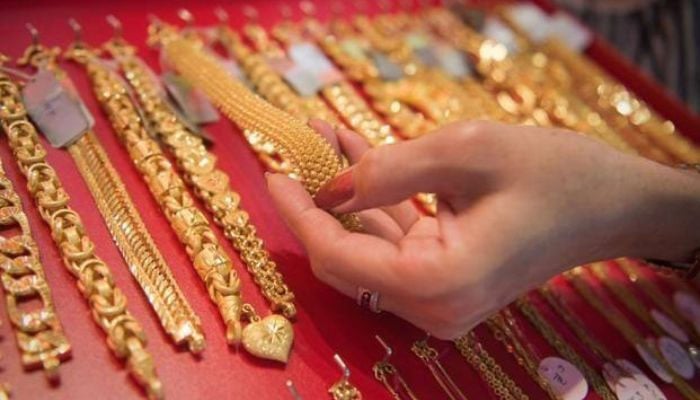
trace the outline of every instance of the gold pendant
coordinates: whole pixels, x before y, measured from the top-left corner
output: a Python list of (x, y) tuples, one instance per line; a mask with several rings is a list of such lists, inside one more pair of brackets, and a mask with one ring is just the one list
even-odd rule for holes
[(245, 327), (242, 333), (242, 343), (244, 347), (249, 353), (262, 358), (279, 361), (285, 363), (287, 362), (293, 341), (294, 335), (291, 323), (285, 317), (276, 314), (272, 314), (260, 320), (252, 322)]

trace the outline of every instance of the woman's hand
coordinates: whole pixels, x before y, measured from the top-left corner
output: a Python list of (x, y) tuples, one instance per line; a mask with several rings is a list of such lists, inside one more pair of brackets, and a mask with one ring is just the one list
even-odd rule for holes
[[(269, 175), (268, 185), (279, 211), (307, 249), (315, 276), (353, 298), (359, 286), (380, 293), (380, 308), (400, 316), (439, 338), (449, 339), (461, 335), (499, 309), (556, 274), (575, 265), (622, 256), (652, 257), (679, 261), (689, 256), (700, 241), (700, 179), (687, 172), (678, 171), (638, 157), (622, 154), (597, 141), (560, 129), (512, 126), (483, 122), (455, 123), (412, 141), (371, 149), (358, 135), (346, 130), (335, 131), (327, 124), (316, 120), (311, 125), (355, 163), (320, 190), (314, 201), (299, 183), (281, 175)], [(436, 217), (422, 216), (408, 199), (418, 192), (437, 193), (439, 203)], [(338, 213), (359, 212), (366, 233), (348, 233), (326, 209)]]

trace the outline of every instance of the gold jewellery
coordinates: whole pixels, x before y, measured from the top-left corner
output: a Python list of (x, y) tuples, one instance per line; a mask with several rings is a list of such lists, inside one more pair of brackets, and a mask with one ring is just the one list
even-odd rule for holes
[(142, 105), (144, 114), (155, 134), (161, 138), (177, 161), (178, 166), (185, 176), (185, 181), (213, 214), (215, 222), (224, 229), (225, 236), (231, 240), (264, 296), (270, 303), (273, 311), (279, 312), (288, 318), (294, 318), (296, 314), (294, 295), (285, 282), (275, 263), (271, 258), (250, 219), (248, 213), (241, 208), (239, 194), (231, 189), (229, 176), (216, 166), (216, 156), (207, 150), (200, 137), (195, 134), (181, 122), (159, 93), (157, 83), (152, 80), (150, 71), (144, 63), (136, 57), (134, 48), (118, 38), (108, 42), (105, 46), (119, 63), (127, 80), (136, 91), (136, 96)]
[[(138, 322), (127, 310), (127, 299), (115, 284), (110, 269), (94, 252), (94, 244), (87, 235), (79, 215), (68, 206), (69, 198), (55, 171), (45, 160), (46, 150), (40, 142), (36, 129), (27, 117), (27, 111), (22, 103), (18, 87), (5, 77), (2, 84), (3, 118), (7, 128), (8, 141), (16, 161), (28, 182), (28, 189), (38, 208), (42, 217), (51, 230), (52, 237), (63, 257), (64, 264), (78, 281), (78, 288), (89, 303), (94, 319), (106, 334), (108, 346), (118, 358), (124, 360), (131, 375), (145, 390), (150, 398), (163, 398), (162, 384), (156, 374), (152, 358), (145, 348), (146, 336)], [(47, 54), (58, 53), (35, 43), (26, 51), (23, 63), (46, 67)]]
[(331, 396), (333, 400), (362, 400), (363, 397), (360, 391), (353, 385), (349, 382), (350, 370), (342, 359), (338, 354), (334, 354), (334, 360), (342, 371), (342, 375), (340, 379), (329, 388), (328, 392)]
[(429, 370), (447, 396), (448, 400), (467, 400), (466, 397), (447, 371), (440, 362), (438, 358), (438, 353), (436, 349), (428, 344), (427, 338), (413, 343), (411, 350), (424, 364)]
[[(286, 362), (293, 338), (291, 324), (283, 317), (274, 315), (261, 320), (250, 304), (243, 304), (240, 293), (240, 282), (231, 260), (223, 250), (203, 213), (194, 206), (194, 201), (187, 190), (184, 183), (162, 152), (159, 145), (148, 133), (135, 105), (129, 96), (126, 85), (115, 72), (106, 67), (102, 61), (80, 43), (76, 43), (70, 50), (70, 58), (84, 65), (92, 82), (98, 100), (107, 114), (117, 135), (126, 148), (132, 160), (141, 173), (148, 186), (180, 240), (185, 246), (198, 274), (207, 285), (210, 295), (217, 305), (227, 327), (227, 339), (230, 344), (237, 344), (240, 340), (250, 353), (260, 357)], [(245, 329), (241, 329), (240, 317), (243, 313), (251, 322)]]
[[(0, 234), (0, 276), (5, 293), (7, 312), (15, 333), (23, 365), (27, 368), (42, 367), (50, 379), (58, 379), (58, 368), (63, 360), (69, 358), (71, 347), (62, 327), (54, 306), (50, 290), (40, 258), (39, 249), (33, 238), (27, 217), (22, 208), (21, 200), (15, 191), (0, 162), (0, 232), (19, 228), (15, 235)], [(6, 133), (17, 128), (15, 123), (21, 116), (22, 110), (14, 106), (16, 86), (6, 76), (0, 73), (0, 124)], [(31, 301), (38, 301), (42, 306), (24, 311), (23, 304)]]
[(385, 356), (382, 360), (375, 363), (372, 368), (373, 373), (376, 380), (380, 381), (395, 400), (400, 400), (404, 399), (413, 400), (419, 400), (408, 384), (394, 365), (389, 362), (389, 360), (393, 353), (392, 348), (388, 346), (384, 340), (380, 336), (375, 336), (376, 339), (385, 350)]

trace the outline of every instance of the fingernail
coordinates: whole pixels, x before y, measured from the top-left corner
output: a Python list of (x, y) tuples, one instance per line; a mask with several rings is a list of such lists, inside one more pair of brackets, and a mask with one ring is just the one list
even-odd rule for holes
[(339, 174), (328, 182), (319, 190), (314, 198), (315, 202), (320, 208), (329, 209), (333, 208), (345, 202), (354, 196), (353, 173), (353, 168), (350, 167)]

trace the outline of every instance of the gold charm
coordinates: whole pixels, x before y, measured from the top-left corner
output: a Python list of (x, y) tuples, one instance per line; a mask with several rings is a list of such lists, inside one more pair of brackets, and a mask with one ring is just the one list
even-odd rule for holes
[(338, 366), (339, 366), (343, 373), (340, 380), (331, 386), (328, 391), (334, 400), (362, 400), (361, 392), (349, 382), (350, 370), (342, 359), (338, 354), (334, 354), (334, 360)]
[(259, 357), (287, 363), (294, 337), (292, 325), (287, 319), (279, 315), (273, 314), (262, 319), (253, 321), (244, 328), (242, 334), (242, 343), (245, 349), (252, 354)]

